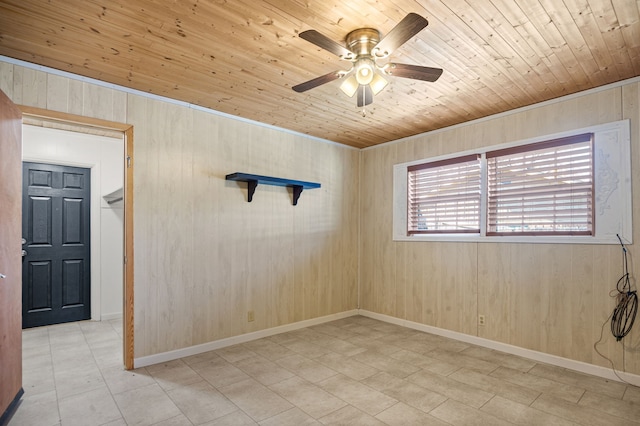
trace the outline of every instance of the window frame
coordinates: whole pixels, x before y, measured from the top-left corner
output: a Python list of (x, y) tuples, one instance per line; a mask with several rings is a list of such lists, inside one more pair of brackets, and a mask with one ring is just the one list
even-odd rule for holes
[[(464, 155), (466, 156), (455, 157), (448, 159), (418, 164), (407, 167), (408, 188), (410, 185), (412, 172), (419, 172), (425, 170), (443, 169), (449, 166), (454, 166), (478, 161), (478, 192), (477, 196), (478, 214), (478, 221), (477, 228), (469, 229), (441, 230), (443, 229), (423, 230), (412, 230), (411, 223), (412, 214), (409, 213), (413, 204), (411, 196), (407, 196), (407, 235), (430, 234), (443, 234), (466, 233), (479, 234), (481, 229), (480, 213), (482, 202), (482, 170), (480, 162), (481, 156), (477, 154)], [(438, 184), (445, 183), (440, 181)]]
[[(393, 165), (392, 234), (392, 241), (423, 242), (436, 241), (451, 242), (486, 242), (599, 244), (619, 244), (617, 234), (628, 244), (632, 244), (632, 209), (630, 120), (626, 119), (553, 134), (540, 136), (518, 141), (486, 146), (476, 149), (450, 153)], [(595, 200), (594, 211), (596, 216), (595, 235), (487, 235), (487, 152), (574, 136), (586, 133), (593, 133), (594, 148), (595, 190)], [(407, 205), (408, 201), (407, 168), (419, 164), (452, 159), (472, 154), (481, 156), (482, 180), (481, 215), (480, 220), (481, 234), (457, 233), (423, 234), (407, 235)], [(458, 141), (470, 146), (470, 141)], [(435, 145), (432, 149), (438, 149), (440, 145)], [(412, 138), (418, 139), (423, 135), (419, 135)], [(422, 143), (406, 141), (402, 143)]]
[[(579, 235), (590, 236), (595, 235), (595, 179), (596, 181), (594, 152), (595, 142), (594, 133), (584, 133), (561, 138), (552, 139), (530, 144), (525, 144), (503, 149), (488, 151), (485, 154), (487, 161), (487, 171), (488, 177), (486, 197), (487, 197), (487, 236), (511, 236), (518, 235), (523, 236), (528, 235), (532, 236), (547, 235), (559, 236), (557, 235), (575, 236)], [(531, 231), (514, 231), (510, 232), (502, 231), (492, 231), (490, 222), (494, 213), (490, 206), (493, 201), (491, 187), (491, 167), (489, 164), (492, 159), (520, 154), (532, 153), (538, 151), (563, 147), (585, 142), (589, 142), (590, 160), (590, 169), (591, 175), (589, 203), (588, 209), (590, 209), (590, 222), (591, 228), (587, 231), (543, 231), (539, 230)], [(523, 197), (529, 194), (527, 190), (522, 192)]]

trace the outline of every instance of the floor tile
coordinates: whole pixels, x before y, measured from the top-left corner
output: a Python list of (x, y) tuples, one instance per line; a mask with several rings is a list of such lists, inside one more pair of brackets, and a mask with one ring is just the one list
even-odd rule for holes
[(421, 425), (428, 426), (447, 426), (448, 424), (435, 418), (428, 414), (415, 408), (400, 402), (378, 414), (376, 417), (388, 425), (393, 426)]
[(489, 376), (498, 378), (520, 386), (523, 386), (536, 391), (545, 393), (572, 402), (577, 403), (585, 392), (584, 388), (566, 384), (550, 379), (530, 374), (504, 367), (500, 367), (492, 372)]
[(107, 385), (112, 393), (115, 394), (147, 386), (156, 383), (149, 373), (143, 368), (132, 370), (126, 370), (121, 366), (115, 366), (101, 371)]
[(338, 374), (337, 372), (323, 365), (318, 362), (300, 355), (294, 355), (277, 360), (278, 365), (311, 382), (315, 383), (323, 380)]
[(448, 377), (438, 375), (423, 370), (408, 377), (407, 380), (432, 391), (448, 397), (454, 400), (465, 404), (478, 409), (492, 398), (494, 394), (459, 382)]
[(57, 395), (61, 399), (70, 396), (87, 392), (106, 387), (104, 379), (98, 367), (94, 364), (93, 366), (83, 366), (76, 369), (67, 369), (62, 371), (54, 370), (54, 377)]
[(337, 326), (332, 322), (309, 327), (314, 330), (331, 336), (337, 338), (348, 341), (353, 338), (359, 336), (358, 334), (344, 329)]
[(250, 358), (244, 359), (235, 363), (235, 366), (264, 385), (268, 386), (275, 383), (285, 380), (294, 376), (292, 372), (261, 356), (255, 356)]
[(391, 397), (406, 404), (423, 411), (427, 413), (448, 399), (447, 397), (422, 387), (403, 379), (398, 378), (387, 373), (380, 373), (361, 382)]
[(473, 370), (462, 368), (447, 377), (493, 394), (502, 396), (506, 398), (529, 406), (541, 393), (512, 383), (507, 381), (479, 373)]
[(23, 330), (23, 400), (9, 426), (99, 425), (103, 426), (158, 425), (162, 426), (203, 425), (280, 425), (325, 424), (334, 425), (433, 424), (470, 425), (478, 424), (567, 425), (640, 425), (640, 388), (536, 362), (508, 354), (364, 317), (355, 316), (131, 371), (122, 369), (122, 321), (82, 322)]
[(100, 369), (115, 367), (122, 367), (124, 364), (122, 350), (122, 342), (118, 341), (114, 342), (110, 341), (105, 341), (92, 346), (90, 346), (91, 352), (96, 363)]
[(626, 389), (626, 385), (606, 379), (588, 375), (558, 367), (545, 364), (538, 364), (529, 371), (529, 374), (542, 377), (563, 383), (575, 386), (598, 393), (610, 396), (614, 398), (622, 398)]
[(336, 338), (319, 333), (321, 336), (320, 338), (313, 340), (313, 343), (319, 345), (324, 348), (329, 350), (330, 352), (344, 355), (351, 356), (357, 354), (366, 350), (365, 348), (360, 347), (353, 344), (348, 341)]
[(423, 333), (422, 340), (433, 345), (438, 349), (443, 351), (452, 352), (461, 352), (472, 346), (472, 345), (459, 341), (447, 338), (440, 336)]
[(570, 421), (541, 411), (499, 396), (496, 396), (481, 408), (481, 411), (492, 415), (499, 418), (518, 425), (537, 426), (574, 426), (577, 424)]
[(379, 341), (389, 344), (407, 351), (410, 351), (415, 353), (422, 354), (438, 348), (438, 341), (431, 341), (424, 339), (421, 335), (416, 335), (417, 337), (400, 334), (396, 335), (391, 335), (380, 338)]
[(220, 389), (223, 394), (246, 413), (254, 420), (258, 422), (274, 416), (292, 408), (294, 406), (273, 391), (253, 379), (248, 379), (237, 383), (231, 384)]
[(199, 424), (211, 421), (237, 411), (240, 409), (206, 381), (203, 380), (197, 383), (176, 387), (168, 391), (167, 394), (186, 417), (195, 424)]
[(299, 377), (295, 377), (270, 386), (271, 389), (312, 417), (317, 419), (337, 410), (345, 406), (345, 402), (329, 393), (317, 386)]
[(250, 378), (247, 374), (222, 358), (218, 357), (209, 361), (192, 364), (191, 367), (195, 372), (210, 383), (217, 388), (223, 387)]
[(256, 356), (256, 353), (252, 352), (241, 345), (232, 346), (216, 350), (215, 353), (219, 355), (219, 356), (232, 364), (242, 360)]
[(304, 357), (312, 359), (326, 354), (330, 352), (330, 350), (314, 343), (305, 340), (299, 339), (294, 340), (281, 343), (281, 345), (291, 350), (297, 354)]
[(623, 400), (635, 403), (640, 404), (640, 387), (632, 386), (628, 385), (624, 395)]
[(33, 346), (26, 348), (23, 346), (22, 354), (23, 364), (24, 367), (37, 368), (45, 365), (52, 366), (53, 362), (51, 353), (50, 348), (48, 344)]
[(219, 355), (214, 351), (209, 351), (198, 354), (181, 358), (184, 363), (191, 366), (194, 365), (205, 362), (209, 362), (215, 360), (221, 359)]
[(384, 355), (390, 356), (392, 354), (401, 350), (401, 348), (396, 346), (392, 345), (361, 335), (358, 336), (360, 337), (356, 337), (351, 340), (351, 343), (359, 347), (372, 350)]
[(506, 426), (512, 423), (498, 418), (492, 415), (471, 407), (459, 402), (450, 399), (430, 412), (431, 415), (443, 421), (456, 426), (484, 426), (488, 425), (495, 426)]
[(36, 327), (22, 330), (22, 343), (23, 349), (27, 349), (33, 346), (42, 347), (42, 346), (49, 347), (50, 345), (49, 336), (49, 332), (47, 327)]
[(45, 365), (36, 368), (23, 366), (23, 383), (22, 385), (24, 390), (27, 395), (35, 395), (35, 394), (47, 392), (55, 390), (55, 382), (53, 370), (53, 366), (50, 364), (49, 365)]
[(320, 423), (296, 407), (291, 409), (258, 423), (262, 426), (301, 426), (322, 425)]
[(470, 347), (460, 352), (461, 354), (482, 360), (505, 367), (524, 372), (527, 372), (536, 365), (535, 361), (514, 355), (505, 353), (490, 349), (477, 346), (470, 346)]
[(52, 391), (41, 393), (31, 396), (25, 393), (15, 413), (9, 423), (9, 426), (54, 426), (60, 424), (60, 418), (56, 393), (53, 389)]
[(413, 365), (402, 362), (389, 356), (385, 356), (375, 351), (368, 350), (352, 357), (352, 359), (361, 362), (377, 369), (402, 378), (406, 377), (420, 370), (420, 368)]
[(193, 424), (185, 415), (181, 414), (179, 415), (154, 424), (153, 426), (192, 426)]
[(97, 426), (122, 419), (122, 416), (111, 394), (108, 389), (105, 387), (103, 388), (64, 398), (59, 401), (60, 416), (62, 425), (81, 425), (86, 426), (95, 425)]
[(384, 337), (386, 333), (374, 330), (374, 329), (365, 325), (359, 324), (350, 324), (352, 325), (347, 325), (343, 328), (347, 330), (351, 331), (364, 337), (365, 336), (370, 339), (375, 340)]
[(189, 385), (201, 381), (203, 378), (198, 374), (181, 359), (171, 361), (146, 367), (147, 371), (160, 386), (166, 391), (173, 389), (177, 387)]
[(338, 375), (318, 383), (321, 388), (350, 404), (366, 413), (374, 416), (382, 411), (398, 402), (397, 400), (382, 393), (359, 382), (342, 375)]
[(389, 355), (392, 358), (441, 375), (448, 375), (462, 367), (452, 362), (449, 362), (438, 359), (419, 353), (404, 349)]
[(625, 425), (629, 426), (630, 421), (599, 411), (594, 408), (582, 406), (542, 394), (531, 406), (531, 407), (539, 410), (574, 422), (583, 425), (621, 426)]
[(609, 397), (605, 395), (598, 394), (588, 391), (582, 398), (579, 403), (580, 406), (593, 408), (611, 415), (617, 417), (640, 423), (640, 404)]
[(454, 352), (442, 349), (436, 349), (427, 353), (428, 356), (450, 363), (453, 363), (459, 366), (474, 370), (484, 374), (489, 374), (500, 366), (494, 362), (490, 362), (464, 354), (464, 351), (458, 352)]
[(245, 413), (241, 411), (237, 411), (217, 419), (210, 422), (204, 423), (203, 426), (244, 426), (259, 425)]
[(64, 371), (73, 371), (79, 369), (84, 369), (97, 367), (91, 351), (88, 346), (84, 345), (85, 346), (77, 346), (52, 348), (52, 364), (57, 374), (58, 373)]
[(371, 366), (355, 360), (349, 357), (340, 354), (330, 353), (314, 359), (318, 362), (328, 367), (333, 370), (342, 374), (355, 380), (362, 380), (373, 375), (377, 374), (379, 370)]
[(173, 418), (182, 414), (178, 408), (162, 389), (156, 383), (148, 386), (131, 390), (114, 395), (115, 400), (128, 425), (152, 425), (159, 422)]
[(285, 347), (270, 340), (266, 339), (261, 339), (243, 344), (242, 346), (250, 350), (263, 357), (272, 361), (288, 356), (295, 354), (293, 351)]
[(127, 426), (127, 425), (124, 419), (122, 418), (119, 419), (102, 425), (103, 426)]
[(370, 415), (363, 412), (354, 407), (349, 405), (318, 420), (325, 425), (348, 426), (386, 426), (383, 422)]

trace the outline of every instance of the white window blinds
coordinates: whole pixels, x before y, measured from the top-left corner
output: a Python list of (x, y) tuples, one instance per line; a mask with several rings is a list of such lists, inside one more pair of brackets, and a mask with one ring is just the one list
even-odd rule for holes
[(593, 152), (593, 133), (588, 133), (569, 137), (494, 151), (487, 152), (488, 174), (487, 235), (593, 235), (594, 177)]
[(409, 235), (418, 234), (441, 233), (480, 233), (480, 217), (481, 177), (480, 156), (475, 154), (452, 159), (421, 164), (408, 167), (408, 222), (407, 230)]

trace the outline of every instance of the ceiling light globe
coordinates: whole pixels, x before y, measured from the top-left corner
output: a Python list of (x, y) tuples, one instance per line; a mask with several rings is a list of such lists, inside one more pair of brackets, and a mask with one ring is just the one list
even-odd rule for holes
[(369, 84), (372, 80), (374, 76), (374, 71), (373, 66), (370, 60), (361, 60), (356, 66), (356, 79), (360, 85), (365, 85)]

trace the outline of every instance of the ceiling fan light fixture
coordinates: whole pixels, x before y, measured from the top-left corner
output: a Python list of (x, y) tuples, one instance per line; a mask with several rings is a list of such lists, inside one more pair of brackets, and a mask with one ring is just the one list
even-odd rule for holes
[(340, 44), (314, 30), (307, 30), (300, 33), (300, 37), (321, 48), (343, 59), (353, 63), (352, 67), (347, 71), (335, 71), (291, 87), (294, 91), (301, 93), (337, 79), (345, 79), (339, 87), (347, 96), (352, 97), (356, 96), (358, 107), (365, 107), (373, 102), (373, 97), (385, 89), (388, 83), (385, 77), (390, 76), (432, 82), (436, 81), (442, 73), (443, 69), (398, 63), (388, 63), (381, 66), (376, 63), (377, 59), (385, 58), (398, 48), (415, 36), (428, 25), (428, 21), (423, 17), (415, 13), (409, 13), (383, 37), (377, 29), (367, 27), (355, 29), (346, 35), (345, 45)]
[(349, 97), (353, 97), (357, 90), (359, 85), (355, 75), (351, 75), (346, 79), (344, 81), (340, 86), (340, 88), (343, 92), (343, 93)]
[(375, 74), (374, 69), (374, 63), (371, 59), (367, 58), (362, 58), (357, 61), (355, 65), (355, 75), (357, 80), (359, 84), (364, 85), (368, 85), (373, 79)]
[(385, 78), (380, 75), (381, 74), (376, 73), (373, 78), (370, 84), (370, 86), (374, 95), (376, 95), (380, 92), (387, 86), (388, 82)]

